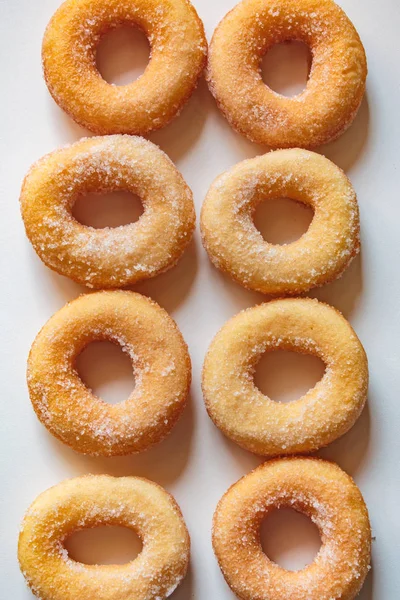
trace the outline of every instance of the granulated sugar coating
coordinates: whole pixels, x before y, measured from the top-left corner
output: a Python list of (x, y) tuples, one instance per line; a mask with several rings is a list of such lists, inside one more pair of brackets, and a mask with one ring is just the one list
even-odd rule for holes
[[(108, 291), (84, 295), (66, 305), (49, 320), (39, 333), (32, 346), (28, 362), (27, 379), (31, 401), (39, 419), (53, 435), (77, 451), (84, 454), (108, 456), (122, 455), (145, 450), (165, 437), (172, 429), (185, 407), (191, 380), (191, 365), (187, 347), (175, 323), (169, 315), (153, 301), (137, 293), (125, 291)], [(136, 385), (128, 400), (115, 405), (109, 404), (94, 395), (84, 384), (76, 370), (75, 361), (80, 352), (90, 343), (99, 340), (107, 340), (117, 344), (131, 357)]]
[[(75, 121), (98, 134), (126, 133), (143, 135), (153, 130), (163, 127), (177, 115), (192, 93), (203, 70), (207, 54), (207, 45), (203, 25), (194, 8), (188, 0), (66, 0), (53, 16), (45, 32), (42, 49), (44, 75), (48, 88), (54, 99)], [(123, 86), (111, 85), (102, 78), (96, 66), (96, 50), (102, 36), (110, 30), (124, 24), (140, 28), (147, 36), (151, 49), (150, 61), (144, 73), (138, 80)]]
[[(119, 288), (152, 277), (174, 266), (191, 240), (195, 224), (195, 214), (191, 190), (169, 158), (157, 146), (142, 138), (122, 135), (85, 139), (45, 156), (32, 166), (23, 183), (20, 200), (22, 213), (27, 235), (38, 255), (48, 267), (88, 287), (101, 288)], [(72, 215), (72, 208), (78, 196), (91, 192), (103, 192), (125, 190), (138, 195), (143, 204), (144, 212), (137, 222), (117, 227), (97, 229), (80, 224)]]
[[(21, 570), (34, 595), (43, 600), (163, 600), (171, 595), (186, 574), (189, 561), (190, 545), (189, 535), (180, 510), (174, 499), (160, 486), (145, 479), (134, 477), (115, 478), (107, 475), (89, 475), (65, 481), (47, 490), (38, 497), (28, 510), (23, 521), (19, 538), (18, 556)], [(87, 565), (71, 560), (64, 545), (65, 540), (76, 531), (102, 525), (117, 525), (133, 529), (142, 540), (143, 548), (137, 559), (123, 565)]]
[[(219, 107), (232, 126), (253, 141), (275, 148), (294, 147), (311, 148), (335, 139), (352, 123), (364, 95), (367, 70), (365, 52), (356, 30), (344, 12), (331, 0), (244, 0), (225, 16), (215, 31), (210, 47), (207, 77), (210, 89), (215, 97)], [(306, 88), (303, 92), (291, 98), (280, 95), (264, 84), (261, 73), (261, 59), (272, 45), (289, 40), (301, 41), (310, 47), (312, 57), (312, 64)]]
[[(326, 158), (318, 154), (300, 149), (289, 149), (272, 152), (241, 162), (217, 178), (210, 188), (202, 207), (201, 226), (204, 247), (215, 265), (246, 287), (267, 294), (298, 294), (331, 281), (341, 275), (359, 250), (359, 213), (355, 192), (344, 172)], [(307, 232), (296, 241), (286, 245), (276, 245), (268, 243), (254, 225), (253, 216), (258, 204), (280, 197), (288, 197), (310, 206), (314, 212), (314, 217)]]
[[(335, 464), (314, 458), (297, 458), (274, 459), (262, 465), (233, 485), (221, 499), (214, 514), (213, 529), (213, 547), (225, 579), (236, 595), (243, 600), (353, 600), (361, 588), (370, 567), (371, 535), (368, 513), (362, 495), (352, 479)], [(272, 510), (281, 507), (290, 507), (309, 516), (318, 528), (321, 536), (322, 546), (313, 562), (300, 571), (287, 571), (269, 559), (263, 552), (260, 541), (260, 527), (263, 520)]]
[[(204, 362), (202, 386), (207, 410), (212, 420), (223, 433), (245, 449), (264, 456), (273, 456), (314, 451), (332, 442), (350, 429), (358, 418), (366, 401), (368, 382), (368, 368), (366, 355), (360, 342), (350, 325), (340, 313), (328, 305), (309, 298), (276, 300), (242, 311), (225, 324), (212, 341)], [(275, 402), (262, 393), (254, 384), (254, 369), (264, 352), (284, 350), (316, 355), (324, 362), (326, 369), (322, 379), (300, 399), (287, 404)]]

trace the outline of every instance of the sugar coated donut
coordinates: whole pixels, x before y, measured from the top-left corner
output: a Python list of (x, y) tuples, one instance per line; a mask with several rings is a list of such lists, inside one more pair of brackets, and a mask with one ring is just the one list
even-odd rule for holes
[[(192, 193), (171, 161), (157, 146), (142, 138), (117, 135), (85, 139), (45, 156), (33, 165), (25, 178), (20, 197), (22, 214), (27, 235), (38, 255), (48, 267), (84, 285), (97, 288), (113, 288), (126, 286), (154, 276), (174, 266), (181, 256), (191, 239), (195, 223), (195, 217)], [(103, 192), (125, 190), (138, 195), (143, 203), (144, 211), (138, 221), (118, 227), (97, 229), (80, 224), (72, 215), (72, 207), (79, 196), (91, 192)]]
[[(273, 148), (294, 147), (314, 147), (332, 140), (342, 134), (354, 119), (364, 94), (367, 69), (365, 51), (356, 30), (343, 11), (331, 0), (243, 0), (224, 18), (215, 31), (210, 47), (207, 81), (220, 108), (232, 127), (253, 141)], [(263, 83), (261, 72), (261, 59), (273, 45), (290, 40), (299, 40), (309, 46), (312, 56), (312, 64), (305, 91), (293, 97), (285, 97), (275, 92)]]
[[(204, 68), (207, 52), (207, 45), (203, 26), (194, 8), (188, 0), (67, 0), (61, 5), (48, 24), (43, 40), (42, 53), (44, 76), (50, 92), (56, 102), (77, 122), (98, 134), (124, 133), (141, 135), (164, 126), (175, 117), (191, 95)], [(123, 24), (131, 25), (142, 30), (148, 38), (151, 48), (151, 59), (143, 75), (128, 85), (118, 86), (107, 83), (100, 74), (96, 65), (96, 50), (102, 36), (110, 30)]]
[[(370, 567), (371, 535), (368, 512), (361, 494), (353, 480), (335, 464), (314, 458), (298, 458), (275, 459), (262, 465), (233, 485), (220, 500), (214, 516), (213, 529), (213, 547), (225, 579), (235, 594), (243, 600), (353, 600), (361, 588)], [(260, 526), (265, 517), (272, 511), (282, 507), (290, 507), (308, 516), (319, 529), (322, 545), (314, 561), (303, 569), (295, 572), (283, 569), (264, 554), (260, 542)]]
[[(75, 450), (84, 454), (108, 456), (128, 454), (141, 451), (160, 441), (169, 433), (184, 409), (191, 381), (191, 365), (187, 347), (175, 323), (169, 315), (153, 301), (137, 293), (125, 291), (109, 291), (84, 295), (66, 305), (49, 320), (39, 333), (32, 346), (28, 361), (27, 379), (31, 401), (38, 417), (52, 434)], [(98, 340), (108, 340), (120, 346), (131, 358), (135, 376), (135, 388), (127, 400), (118, 404), (109, 404), (95, 396), (84, 384), (75, 368), (75, 361), (80, 352), (90, 343)]]
[[(29, 508), (23, 521), (19, 538), (18, 553), (21, 570), (32, 592), (42, 600), (159, 600), (163, 600), (171, 595), (186, 574), (189, 561), (190, 544), (188, 532), (180, 510), (174, 499), (160, 486), (143, 478), (133, 477), (123, 477), (117, 478), (106, 475), (90, 475), (67, 480), (49, 489), (40, 495)], [(70, 558), (64, 544), (65, 540), (76, 531), (103, 525), (123, 526), (135, 530), (143, 544), (143, 549), (136, 559), (124, 565), (86, 565)]]
[[(242, 311), (225, 324), (212, 341), (204, 362), (202, 387), (207, 410), (211, 418), (224, 434), (244, 448), (257, 454), (267, 456), (281, 455), (315, 451), (335, 440), (351, 428), (360, 414), (365, 403), (368, 384), (368, 368), (366, 355), (360, 342), (350, 325), (340, 313), (328, 305), (309, 298), (276, 300)], [(300, 399), (286, 404), (273, 401), (256, 387), (253, 376), (258, 362), (263, 354), (275, 350), (284, 350), (316, 355), (324, 362), (326, 369), (322, 379)]]
[[(202, 208), (201, 223), (203, 243), (213, 263), (247, 288), (268, 294), (297, 294), (328, 282), (341, 275), (355, 255), (359, 252), (359, 212), (355, 193), (345, 174), (328, 159), (318, 154), (299, 149), (290, 149), (272, 152), (241, 162), (216, 179), (209, 191)], [(315, 213), (308, 231), (293, 243), (281, 245), (267, 243), (254, 225), (253, 216), (258, 205), (263, 201), (268, 201), (278, 197), (288, 197), (310, 206)]]

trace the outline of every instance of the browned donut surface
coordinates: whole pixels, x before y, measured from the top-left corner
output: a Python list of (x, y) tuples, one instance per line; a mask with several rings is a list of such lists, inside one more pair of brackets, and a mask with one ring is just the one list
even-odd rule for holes
[[(232, 126), (253, 141), (275, 148), (294, 147), (314, 147), (332, 140), (339, 136), (353, 121), (364, 95), (367, 67), (364, 49), (356, 30), (342, 9), (331, 0), (243, 0), (221, 21), (214, 34), (210, 47), (208, 70), (209, 86), (221, 110)], [(271, 90), (262, 80), (260, 64), (263, 56), (273, 45), (288, 40), (299, 40), (308, 45), (312, 55), (312, 64), (305, 91), (293, 97), (285, 97)]]
[[(106, 475), (90, 475), (67, 480), (49, 489), (40, 495), (29, 508), (23, 521), (19, 538), (18, 555), (21, 570), (33, 593), (42, 600), (163, 600), (170, 596), (186, 574), (189, 561), (190, 544), (189, 535), (180, 510), (174, 499), (160, 486), (143, 478), (133, 477), (123, 477), (117, 478)], [(137, 558), (126, 564), (118, 565), (88, 565), (77, 562), (69, 556), (64, 544), (65, 540), (76, 531), (103, 525), (111, 525), (131, 528), (137, 533), (143, 544), (143, 548)]]
[[(215, 512), (213, 524), (213, 547), (225, 579), (237, 596), (243, 600), (353, 600), (361, 588), (370, 567), (371, 535), (368, 512), (361, 494), (352, 479), (334, 463), (312, 458), (287, 458), (269, 461), (241, 479), (229, 489), (220, 501)], [(302, 570), (296, 571), (285, 570), (268, 558), (263, 552), (260, 541), (260, 527), (263, 520), (271, 511), (281, 507), (289, 507), (307, 515), (319, 529), (322, 545), (314, 561)]]
[[(54, 99), (75, 121), (98, 134), (124, 133), (141, 135), (164, 126), (177, 115), (193, 91), (204, 66), (207, 52), (207, 45), (203, 26), (194, 8), (188, 0), (66, 0), (56, 12), (48, 25), (43, 39), (42, 54), (45, 80)], [(117, 86), (107, 83), (101, 76), (96, 65), (96, 51), (101, 37), (111, 29), (122, 24), (132, 25), (144, 31), (151, 45), (151, 59), (143, 75), (137, 80), (127, 85)]]
[[(187, 347), (174, 321), (165, 311), (153, 301), (139, 294), (125, 291), (109, 291), (84, 295), (66, 305), (51, 318), (40, 331), (33, 344), (29, 355), (27, 377), (31, 401), (38, 417), (52, 434), (75, 450), (84, 454), (110, 456), (139, 452), (162, 440), (172, 429), (185, 407), (191, 379), (191, 365)], [(108, 340), (120, 346), (131, 358), (135, 377), (135, 388), (127, 400), (117, 404), (109, 404), (94, 395), (81, 380), (75, 366), (76, 357), (90, 342)]]

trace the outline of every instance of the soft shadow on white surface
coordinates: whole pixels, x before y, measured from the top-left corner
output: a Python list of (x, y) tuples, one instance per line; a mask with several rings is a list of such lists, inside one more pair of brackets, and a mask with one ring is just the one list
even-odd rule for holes
[(135, 387), (135, 380), (133, 369), (132, 362), (128, 354), (123, 352), (121, 347), (108, 341), (100, 341), (89, 344), (76, 359), (76, 367), (81, 378), (85, 384), (96, 396), (109, 403), (116, 404), (125, 400), (129, 397)]
[(189, 564), (188, 571), (184, 579), (173, 594), (170, 596), (171, 600), (194, 600), (195, 596), (193, 595), (194, 591), (193, 580), (193, 572), (191, 564)]
[(371, 429), (372, 425), (370, 415), (368, 400), (360, 416), (352, 428), (343, 436), (318, 452), (319, 456), (325, 459), (334, 461), (345, 471), (354, 478), (362, 470), (364, 463), (367, 463), (369, 459), (368, 453), (371, 435)]
[[(194, 282), (198, 266), (197, 249), (194, 241), (192, 241), (176, 265), (167, 271), (153, 278), (126, 288), (130, 290), (149, 296), (157, 302), (169, 313), (173, 313), (181, 303), (185, 302), (185, 298)], [(97, 291), (76, 283), (68, 278), (53, 271), (44, 265), (31, 248), (29, 248), (31, 263), (30, 267), (33, 271), (37, 271), (43, 287), (44, 293), (51, 294), (53, 299), (57, 299), (59, 309), (68, 302), (83, 294)]]
[(287, 198), (277, 198), (261, 202), (256, 209), (253, 218), (254, 225), (262, 235), (264, 239), (271, 244), (288, 244), (297, 240), (306, 233), (313, 217), (313, 212), (311, 208), (300, 202)]
[(310, 291), (308, 295), (316, 298), (331, 305), (338, 309), (348, 320), (357, 307), (361, 295), (363, 290), (363, 276), (362, 253), (356, 257), (345, 271), (341, 277), (328, 284)]
[(184, 302), (195, 279), (198, 267), (198, 251), (195, 238), (193, 239), (176, 265), (164, 273), (143, 282), (130, 287), (134, 291), (148, 296), (157, 302), (170, 314), (172, 313)]
[(182, 416), (169, 435), (160, 443), (144, 452), (127, 456), (106, 458), (86, 456), (76, 453), (64, 444), (55, 439), (43, 426), (37, 424), (41, 429), (42, 444), (47, 447), (49, 453), (56, 454), (59, 461), (65, 463), (71, 473), (75, 476), (91, 473), (96, 474), (108, 474), (116, 476), (141, 476), (156, 482), (166, 488), (181, 475), (189, 459), (195, 424), (191, 395), (189, 396), (188, 403)]
[(96, 565), (125, 564), (133, 560), (138, 556), (142, 549), (143, 545), (140, 539), (134, 530), (126, 527), (110, 526), (99, 526), (101, 527), (88, 528), (78, 531), (71, 535), (64, 543), (70, 558), (78, 562), (90, 565)]
[(284, 96), (294, 96), (302, 92), (306, 86), (308, 78), (312, 58), (310, 50), (307, 45), (299, 41), (290, 41), (282, 43), (276, 44), (270, 48), (262, 59), (261, 70), (264, 83), (274, 91)]
[(287, 403), (298, 399), (309, 391), (322, 378), (325, 371), (325, 365), (319, 358), (315, 356), (280, 350), (267, 352), (262, 356), (256, 367), (254, 382), (261, 392), (273, 400), (277, 402)]
[(98, 229), (107, 227), (114, 228), (136, 222), (143, 213), (143, 204), (138, 196), (127, 191), (115, 191), (104, 193), (91, 193), (78, 197), (72, 209), (72, 213), (75, 219), (84, 225)]
[(126, 25), (122, 25), (112, 29), (103, 36), (97, 49), (96, 60), (98, 70), (104, 79), (109, 83), (119, 86), (128, 84), (139, 78), (144, 72), (148, 64), (150, 57), (150, 46), (146, 36), (143, 31), (136, 27)]
[(369, 130), (369, 122), (370, 118), (368, 100), (367, 94), (365, 94), (360, 106), (359, 110), (353, 122), (344, 134), (343, 134), (336, 140), (320, 147), (316, 151), (324, 155), (341, 168), (347, 173), (357, 161), (359, 161), (368, 144)]
[[(151, 141), (159, 146), (171, 159), (175, 163), (189, 151), (192, 145), (194, 145), (201, 133), (206, 121), (208, 113), (212, 106), (213, 101), (205, 81), (202, 77), (198, 82), (198, 84), (192, 95), (182, 109), (181, 113), (174, 118), (168, 125), (161, 129), (151, 133), (147, 136)], [(201, 163), (198, 164), (199, 176), (201, 176)]]
[(294, 571), (302, 569), (313, 561), (319, 550), (321, 545), (321, 540), (318, 529), (307, 516), (296, 511), (290, 508), (281, 508), (271, 512), (263, 522), (260, 531), (260, 537), (263, 550), (270, 560), (276, 563), (283, 568), (289, 570)]

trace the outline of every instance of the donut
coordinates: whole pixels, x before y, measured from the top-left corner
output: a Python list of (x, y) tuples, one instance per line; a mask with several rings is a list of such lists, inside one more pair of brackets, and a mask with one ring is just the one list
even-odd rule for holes
[[(311, 148), (331, 141), (340, 136), (352, 122), (355, 117), (364, 94), (367, 69), (365, 51), (356, 30), (344, 12), (331, 0), (244, 0), (225, 16), (214, 33), (210, 46), (207, 76), (210, 89), (220, 109), (233, 128), (254, 142), (267, 145), (272, 148), (297, 147)], [(312, 63), (307, 84), (303, 92), (293, 97), (284, 97), (271, 89), (262, 81), (261, 68), (261, 59), (273, 45), (291, 40), (302, 41), (309, 47), (312, 55)]]
[[(29, 508), (23, 521), (19, 537), (18, 556), (21, 570), (33, 594), (42, 600), (110, 600), (120, 599), (139, 600), (163, 600), (172, 594), (186, 574), (189, 561), (190, 544), (189, 535), (180, 510), (174, 499), (161, 486), (140, 477), (113, 477), (106, 475), (87, 475), (65, 481), (47, 490), (38, 497)], [(136, 559), (122, 565), (88, 565), (75, 561), (69, 556), (64, 544), (66, 539), (76, 531), (104, 525), (121, 526), (135, 530), (143, 544), (143, 549)]]
[[(54, 436), (78, 452), (95, 456), (108, 456), (123, 455), (142, 451), (165, 438), (179, 418), (185, 406), (191, 381), (191, 365), (187, 347), (177, 326), (170, 316), (153, 301), (137, 293), (125, 291), (104, 291), (81, 296), (69, 303), (51, 317), (36, 337), (29, 354), (27, 376), (30, 398), (38, 418)], [(77, 357), (89, 343), (106, 339), (120, 346), (131, 358), (135, 377), (135, 388), (127, 400), (117, 404), (109, 404), (94, 395), (82, 381), (75, 367)]]
[[(334, 463), (314, 458), (295, 457), (272, 460), (262, 465), (241, 479), (229, 489), (219, 502), (213, 519), (213, 548), (226, 581), (235, 594), (243, 600), (353, 600), (361, 588), (370, 567), (371, 535), (368, 512), (361, 494), (353, 480)], [(289, 507), (308, 516), (319, 529), (322, 545), (314, 561), (298, 572), (288, 571), (272, 561), (263, 553), (260, 540), (260, 528), (262, 521), (274, 510), (282, 507)]]
[[(66, 0), (52, 17), (45, 31), (42, 47), (43, 72), (47, 86), (56, 103), (78, 123), (97, 134), (125, 133), (142, 135), (165, 126), (178, 114), (194, 90), (205, 65), (207, 52), (207, 45), (203, 25), (194, 8), (188, 0)], [(150, 61), (142, 76), (128, 85), (116, 86), (108, 83), (103, 79), (96, 66), (96, 51), (102, 36), (114, 28), (123, 25), (129, 25), (141, 29), (148, 38), (151, 49)]]
[[(271, 301), (242, 311), (225, 324), (212, 341), (204, 361), (202, 381), (203, 392), (207, 411), (214, 423), (224, 434), (242, 447), (256, 454), (270, 456), (312, 452), (336, 440), (351, 428), (363, 409), (366, 399), (368, 383), (368, 365), (364, 349), (350, 325), (340, 313), (330, 306), (311, 298), (291, 298)], [(254, 373), (258, 362), (263, 354), (275, 350), (293, 351), (318, 356), (325, 363), (325, 372), (321, 380), (298, 400), (288, 403), (275, 402), (261, 392), (254, 383)]]
[[(272, 152), (241, 162), (217, 178), (210, 188), (203, 205), (201, 216), (201, 227), (204, 246), (213, 264), (247, 288), (271, 295), (298, 294), (329, 282), (341, 275), (360, 249), (359, 228), (359, 212), (355, 193), (345, 174), (324, 156), (303, 149), (289, 149)], [(311, 207), (314, 212), (313, 220), (307, 232), (294, 242), (282, 245), (267, 243), (254, 225), (253, 218), (256, 209), (261, 202), (271, 200), (278, 197), (288, 197)]]
[[(38, 255), (46, 265), (55, 271), (89, 287), (100, 288), (115, 288), (130, 285), (164, 272), (176, 264), (191, 239), (195, 224), (194, 204), (191, 191), (169, 158), (153, 143), (138, 137), (116, 135), (85, 139), (46, 155), (32, 166), (23, 182), (20, 199), (22, 215), (27, 235)], [(137, 222), (113, 228), (107, 227), (99, 229), (83, 225), (72, 216), (73, 205), (79, 196), (92, 192), (102, 193), (123, 190), (139, 195), (145, 210)]]

